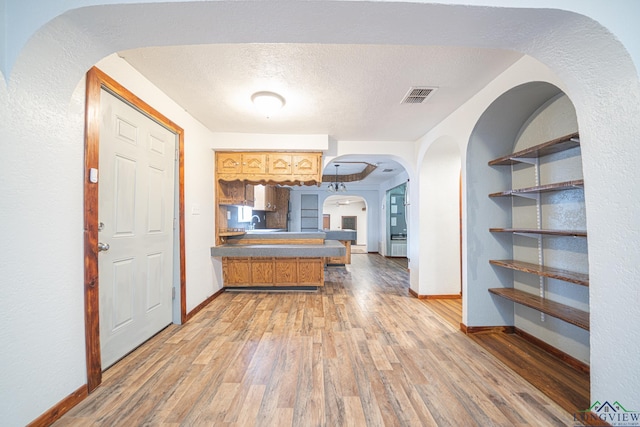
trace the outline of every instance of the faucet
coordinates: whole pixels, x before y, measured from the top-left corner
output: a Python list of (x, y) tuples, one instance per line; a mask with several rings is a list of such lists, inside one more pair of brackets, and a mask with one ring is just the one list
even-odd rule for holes
[(254, 229), (255, 227), (255, 223), (253, 221), (254, 218), (257, 219), (258, 224), (260, 221), (260, 217), (257, 215), (253, 215), (250, 220), (250, 229)]

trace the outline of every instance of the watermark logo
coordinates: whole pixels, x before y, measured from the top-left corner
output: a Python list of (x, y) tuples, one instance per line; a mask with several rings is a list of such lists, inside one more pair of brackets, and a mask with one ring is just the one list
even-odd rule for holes
[(581, 422), (590, 425), (599, 425), (596, 423), (602, 423), (602, 425), (634, 427), (640, 426), (640, 412), (628, 410), (621, 404), (617, 401), (611, 403), (608, 401), (603, 402), (597, 401), (588, 409), (574, 413), (574, 421)]

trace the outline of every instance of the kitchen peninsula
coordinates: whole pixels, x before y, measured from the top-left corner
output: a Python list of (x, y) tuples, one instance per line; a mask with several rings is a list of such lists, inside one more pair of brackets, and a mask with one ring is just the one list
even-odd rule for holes
[(226, 244), (211, 248), (211, 256), (222, 258), (224, 287), (273, 287), (324, 286), (324, 273), (325, 257), (343, 257), (347, 250), (340, 242), (333, 240), (325, 240), (325, 232), (279, 232), (257, 233), (249, 231), (244, 234), (227, 238)]
[[(231, 225), (228, 221), (238, 206), (254, 208), (254, 187), (260, 185), (276, 186), (285, 185), (318, 184), (322, 183), (321, 168), (321, 152), (216, 152), (216, 193), (217, 199), (216, 246), (211, 248), (211, 256), (222, 258), (223, 287), (311, 287), (324, 286), (324, 267), (327, 259), (346, 256), (346, 246), (335, 240), (328, 240), (324, 232), (253, 231)], [(274, 202), (275, 207), (265, 203), (275, 216), (280, 209), (287, 209), (282, 202)]]

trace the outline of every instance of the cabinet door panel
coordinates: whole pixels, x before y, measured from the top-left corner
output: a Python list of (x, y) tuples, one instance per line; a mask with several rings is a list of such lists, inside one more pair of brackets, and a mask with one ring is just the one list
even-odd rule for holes
[(247, 183), (244, 187), (244, 202), (243, 204), (247, 206), (254, 206), (255, 197), (254, 196), (254, 185), (248, 184)]
[(290, 175), (292, 171), (292, 156), (287, 154), (270, 154), (269, 157), (269, 168), (268, 173), (271, 175)]
[(219, 191), (218, 193), (219, 197), (218, 204), (235, 205), (242, 204), (244, 197), (244, 184), (239, 181), (232, 181), (230, 182), (219, 182)]
[(266, 224), (267, 228), (283, 229), (287, 229), (288, 216), (289, 194), (290, 189), (282, 187), (275, 187), (276, 197), (275, 207), (276, 207), (275, 211), (266, 214)]
[[(266, 171), (266, 163), (267, 155), (258, 153), (244, 153), (242, 157), (242, 173), (249, 174), (264, 174)], [(251, 179), (251, 177), (248, 178)]]
[(251, 278), (252, 284), (256, 285), (265, 284), (273, 284), (274, 280), (274, 276), (273, 265), (274, 263), (272, 258), (251, 258)]
[(298, 269), (298, 284), (303, 285), (324, 286), (324, 264), (322, 258), (312, 258), (308, 259), (304, 258), (299, 258)]
[(299, 154), (293, 156), (293, 173), (301, 175), (317, 175), (319, 168), (319, 162), (317, 154)]
[(224, 284), (228, 286), (246, 285), (250, 285), (250, 279), (249, 270), (250, 262), (248, 258), (241, 259), (237, 258), (230, 258), (228, 259), (223, 259), (223, 276)]
[(218, 152), (216, 158), (217, 156), (217, 161), (216, 165), (218, 174), (231, 174), (240, 173), (242, 169), (242, 154), (232, 152), (228, 153), (224, 152)]
[(275, 282), (276, 286), (281, 286), (296, 285), (298, 280), (298, 276), (297, 272), (298, 266), (297, 260), (294, 258), (276, 258), (275, 277)]

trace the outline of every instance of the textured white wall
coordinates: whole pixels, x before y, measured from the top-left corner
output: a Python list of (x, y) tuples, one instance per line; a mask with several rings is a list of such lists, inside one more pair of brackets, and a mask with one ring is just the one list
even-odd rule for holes
[(420, 214), (419, 244), (420, 248), (419, 255), (420, 273), (418, 294), (423, 295), (453, 295), (461, 293), (460, 215), (460, 194), (461, 154), (454, 138), (442, 137), (430, 145), (425, 155), (420, 174), (420, 192), (419, 196)]
[[(640, 152), (637, 137), (640, 132), (640, 92), (636, 65), (640, 63), (640, 39), (635, 18), (640, 14), (640, 1), (601, 2), (529, 0), (518, 3), (532, 9), (518, 9), (393, 2), (288, 2), (286, 8), (272, 6), (272, 2), (199, 1), (156, 4), (142, 0), (134, 4), (79, 8), (55, 19), (71, 7), (116, 3), (111, 1), (79, 0), (55, 3), (32, 0), (3, 2), (6, 14), (2, 57), (7, 87), (0, 87), (1, 136), (0, 179), (2, 183), (1, 266), (2, 287), (0, 341), (3, 351), (0, 357), (0, 412), (6, 425), (24, 425), (85, 383), (83, 310), (82, 167), (82, 76), (94, 63), (118, 50), (155, 45), (249, 41), (334, 43), (439, 44), (511, 49), (533, 56), (553, 70), (536, 65), (528, 70), (526, 60), (517, 64), (453, 114), (457, 118), (420, 140), (421, 154), (446, 126), (465, 154), (464, 146), (483, 107), (510, 88), (529, 79), (557, 82), (575, 104), (583, 142), (584, 175), (589, 187), (585, 190), (589, 237), (591, 321), (591, 399), (614, 399), (632, 408), (640, 408), (636, 382), (640, 375), (640, 331), (632, 326), (640, 323), (640, 313), (632, 303), (640, 278), (640, 251), (632, 243), (640, 240), (637, 218), (640, 203), (628, 195), (640, 194), (640, 175), (635, 164)], [(411, 151), (407, 168), (413, 181), (416, 168), (424, 156)], [(508, 0), (469, 1), (465, 4), (512, 6)], [(552, 9), (557, 7), (584, 13), (590, 18)], [(411, 209), (410, 221), (419, 219), (419, 209)], [(199, 249), (188, 241), (188, 254)], [(417, 255), (418, 246), (411, 244), (410, 253)], [(248, 20), (256, 25), (237, 25)], [(208, 165), (201, 168), (209, 176)]]

